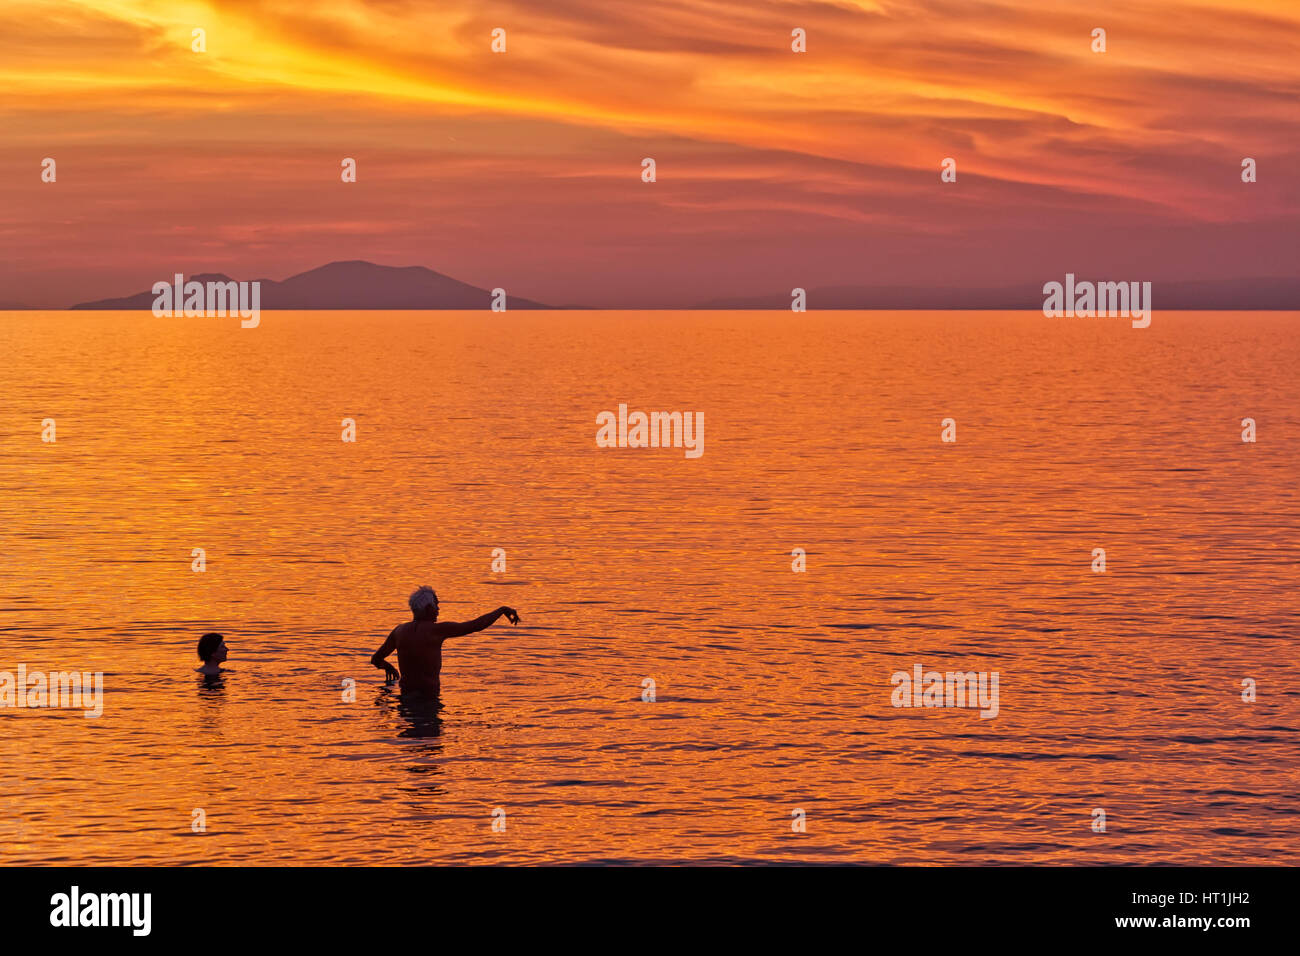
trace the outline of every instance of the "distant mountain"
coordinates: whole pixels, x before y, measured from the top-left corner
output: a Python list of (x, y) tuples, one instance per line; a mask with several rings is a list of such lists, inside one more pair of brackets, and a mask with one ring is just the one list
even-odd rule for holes
[[(1064, 273), (1021, 285), (994, 289), (896, 286), (816, 287), (807, 290), (807, 310), (1040, 310), (1044, 300), (1042, 285), (1050, 281), (1064, 282)], [(1154, 310), (1300, 310), (1300, 278), (1259, 278), (1251, 279), (1168, 281), (1152, 280), (1152, 298)], [(789, 290), (765, 295), (724, 298), (701, 304), (698, 309), (790, 309), (791, 297)], [(1077, 281), (1131, 280), (1136, 277), (1082, 274), (1075, 276)]]
[[(358, 260), (331, 263), (280, 281), (260, 279), (260, 310), (488, 310), (492, 300), (491, 293), (421, 266), (391, 267)], [(156, 297), (151, 291), (115, 299), (106, 299), (72, 305), (75, 310), (150, 310)], [(548, 306), (510, 294), (507, 287), (507, 309), (544, 309)], [(185, 275), (185, 281), (216, 282), (236, 281), (223, 274)], [(172, 281), (172, 275), (159, 275), (159, 281)]]
[[(391, 267), (358, 260), (331, 263), (280, 281), (261, 279), (261, 310), (476, 310), (490, 308), (491, 293), (421, 266)], [(1038, 310), (1043, 306), (1042, 283), (1063, 280), (1065, 273), (994, 289), (929, 285), (853, 286), (813, 287), (807, 290), (808, 310)], [(1154, 310), (1261, 310), (1300, 311), (1300, 278), (1271, 277), (1216, 280), (1151, 280)], [(733, 296), (679, 307), (706, 310), (789, 310), (791, 301), (789, 290), (765, 294)], [(130, 296), (82, 303), (70, 307), (79, 310), (150, 310), (155, 297), (151, 291)], [(512, 295), (507, 288), (508, 309), (586, 309), (589, 305), (550, 306)], [(186, 281), (227, 282), (235, 280), (223, 274), (186, 275)], [(1141, 277), (1079, 274), (1075, 277), (1081, 281), (1130, 280)], [(610, 302), (605, 307), (613, 309), (641, 308), (637, 304)], [(0, 304), (0, 310), (22, 311), (24, 306)], [(158, 277), (170, 282), (171, 274)]]

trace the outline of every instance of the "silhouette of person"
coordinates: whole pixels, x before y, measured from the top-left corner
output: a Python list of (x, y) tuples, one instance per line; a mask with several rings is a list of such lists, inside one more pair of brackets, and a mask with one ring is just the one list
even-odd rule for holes
[[(433, 695), (439, 695), (443, 643), (450, 638), (462, 636), (484, 630), (504, 615), (514, 625), (520, 621), (515, 609), (503, 606), (469, 622), (437, 622), (439, 607), (436, 593), (428, 586), (422, 586), (412, 593), (408, 602), (414, 619), (395, 627), (384, 643), (371, 657), (372, 666), (385, 669), (388, 684), (398, 680), (402, 691)], [(385, 660), (395, 649), (397, 653), (400, 672)]]
[(221, 634), (215, 633), (207, 633), (199, 639), (197, 647), (198, 656), (203, 663), (195, 670), (201, 674), (211, 677), (216, 676), (222, 673), (220, 665), (228, 659), (228, 649)]

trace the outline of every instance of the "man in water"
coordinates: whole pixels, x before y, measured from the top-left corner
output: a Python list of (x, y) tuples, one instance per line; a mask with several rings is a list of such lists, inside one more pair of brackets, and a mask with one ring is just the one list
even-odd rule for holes
[[(440, 691), (440, 673), (443, 642), (449, 638), (470, 634), (486, 629), (504, 615), (513, 625), (520, 621), (515, 609), (503, 606), (469, 622), (438, 622), (438, 598), (430, 586), (422, 586), (410, 596), (408, 603), (413, 615), (413, 621), (398, 625), (371, 658), (373, 666), (384, 669), (389, 683), (400, 679), (402, 690), (437, 695)], [(401, 673), (385, 660), (395, 649), (397, 653)]]
[(203, 663), (196, 671), (208, 677), (216, 676), (222, 673), (220, 666), (228, 657), (228, 651), (222, 635), (217, 633), (209, 633), (202, 636), (198, 642), (197, 653)]

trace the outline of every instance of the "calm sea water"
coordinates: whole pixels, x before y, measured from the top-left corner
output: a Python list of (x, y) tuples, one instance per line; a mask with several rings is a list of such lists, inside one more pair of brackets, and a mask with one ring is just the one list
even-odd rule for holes
[[(357, 864), (500, 862), (1300, 863), (1300, 660), (1296, 612), (1300, 537), (1300, 317), (1274, 314), (1160, 314), (1141, 332), (1121, 319), (1048, 320), (1037, 314), (268, 313), (255, 331), (225, 319), (160, 319), (133, 313), (0, 314), (0, 669), (104, 671), (105, 713), (96, 721), (73, 711), (0, 709), (0, 863)], [(440, 714), (408, 708), (368, 662), (422, 582), (438, 588), (446, 620), (511, 604), (524, 619), (446, 645)], [(618, 407), (704, 412), (705, 455), (689, 461), (681, 450), (597, 449), (595, 416)], [(1000, 713), (891, 707), (891, 673), (924, 669), (999, 671)], [(193, 644), (208, 629), (227, 635), (231, 672), (220, 690), (201, 687)], [(940, 443), (940, 422), (955, 418), (958, 442)], [(1241, 442), (1242, 418), (1257, 420), (1258, 442)], [(1107, 549), (1107, 573), (1091, 572), (1093, 548)], [(40, 441), (42, 419), (56, 419), (57, 443)], [(807, 550), (807, 573), (792, 572), (792, 548)], [(491, 573), (492, 549), (506, 549), (506, 573)], [(341, 442), (342, 419), (356, 419), (357, 442)], [(206, 572), (191, 571), (192, 548), (206, 549)], [(1242, 678), (1257, 680), (1257, 701), (1242, 701)], [(657, 701), (641, 701), (644, 678), (656, 681)]]

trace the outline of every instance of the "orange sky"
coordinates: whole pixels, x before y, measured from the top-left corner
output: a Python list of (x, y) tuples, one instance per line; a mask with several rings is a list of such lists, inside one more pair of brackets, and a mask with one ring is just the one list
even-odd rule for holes
[[(805, 287), (894, 284), (999, 286), (1071, 271), (1145, 280), (1293, 275), (1300, 210), (1300, 4), (1290, 0), (1130, 2), (843, 0), (839, 2), (559, 0), (543, 2), (69, 2), (5, 3), (0, 42), (0, 304), (50, 305), (139, 291), (176, 271), (224, 271), (241, 278), (280, 278), (339, 258), (425, 265), (467, 281), (558, 304), (675, 305)], [(1259, 183), (1240, 183), (1242, 157), (1259, 161)], [(339, 160), (357, 158), (358, 183), (340, 183)], [(658, 183), (642, 183), (639, 163), (648, 155), (658, 162)], [(939, 162), (957, 159), (958, 183), (940, 183)], [(39, 181), (44, 156), (57, 159), (58, 183)], [(807, 30), (808, 53), (790, 52), (792, 28)], [(490, 52), (492, 28), (507, 30), (507, 53)], [(1107, 53), (1090, 51), (1092, 28), (1107, 29)], [(206, 30), (206, 53), (191, 51), (193, 28)]]

